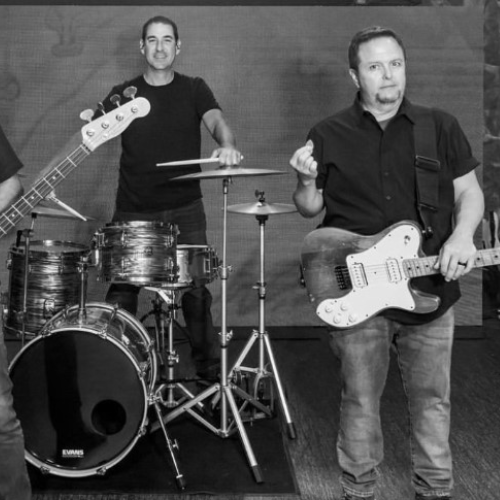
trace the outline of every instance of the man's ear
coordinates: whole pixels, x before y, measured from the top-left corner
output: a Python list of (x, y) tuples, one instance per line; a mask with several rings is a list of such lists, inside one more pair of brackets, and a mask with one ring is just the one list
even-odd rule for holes
[(140, 40), (140, 44), (139, 42), (140, 47), (140, 51), (144, 56), (144, 42), (141, 38)]
[(176, 54), (179, 54), (181, 47), (181, 40), (179, 39), (176, 43)]
[(350, 70), (349, 68), (349, 73), (356, 87), (359, 89), (360, 87), (357, 71), (351, 68)]

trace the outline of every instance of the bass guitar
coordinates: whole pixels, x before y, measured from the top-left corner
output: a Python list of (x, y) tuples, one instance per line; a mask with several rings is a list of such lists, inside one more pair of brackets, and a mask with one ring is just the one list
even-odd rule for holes
[[(305, 237), (301, 252), (301, 266), (309, 298), (321, 320), (334, 327), (341, 329), (347, 329), (358, 325), (388, 308), (395, 308), (421, 314), (433, 312), (439, 307), (440, 300), (437, 296), (422, 292), (412, 288), (411, 283), (412, 278), (438, 274), (438, 270), (433, 268), (439, 256), (425, 256), (422, 250), (422, 234), (418, 225), (410, 221), (402, 221), (373, 236), (364, 236), (348, 231), (336, 228), (322, 228), (314, 230)], [(500, 248), (478, 250), (476, 254), (473, 267), (491, 266), (500, 263)]]
[(135, 118), (146, 116), (150, 110), (150, 101), (140, 96), (95, 119), (81, 129), (81, 143), (60, 162), (41, 176), (26, 193), (0, 215), (0, 238), (4, 237), (24, 217), (40, 202), (53, 192), (54, 188), (61, 182), (93, 151), (102, 144), (122, 133)]

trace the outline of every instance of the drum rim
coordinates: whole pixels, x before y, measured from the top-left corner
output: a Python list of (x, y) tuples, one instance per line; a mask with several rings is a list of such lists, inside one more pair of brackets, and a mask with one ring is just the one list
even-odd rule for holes
[(168, 222), (156, 220), (157, 221), (145, 220), (136, 220), (132, 221), (118, 220), (106, 223), (104, 227), (100, 228), (98, 232), (108, 228), (110, 229), (114, 227), (121, 228), (132, 227), (164, 227), (172, 229), (176, 228), (176, 224)]
[[(70, 248), (68, 251), (58, 252), (63, 254), (82, 253), (89, 251), (88, 245), (64, 240), (34, 240), (30, 242), (29, 251), (33, 252), (39, 255), (44, 254), (55, 254), (55, 251), (51, 252), (50, 249), (57, 249), (64, 246)], [(18, 250), (17, 254), (25, 254), (25, 250), (26, 246), (24, 241), (17, 245), (12, 245), (10, 249), (11, 252)], [(40, 249), (36, 249), (33, 247), (40, 247)]]

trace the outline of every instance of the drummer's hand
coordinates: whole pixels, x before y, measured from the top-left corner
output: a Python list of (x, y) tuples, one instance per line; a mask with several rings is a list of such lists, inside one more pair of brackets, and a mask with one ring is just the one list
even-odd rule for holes
[(230, 147), (221, 147), (214, 150), (211, 156), (213, 158), (218, 158), (221, 166), (230, 166), (239, 165), (242, 159), (243, 159), (243, 155), (237, 149)]
[(308, 140), (305, 146), (301, 147), (295, 152), (290, 160), (291, 167), (297, 171), (300, 180), (303, 182), (314, 180), (317, 176), (317, 163), (312, 155), (314, 146), (312, 141)]

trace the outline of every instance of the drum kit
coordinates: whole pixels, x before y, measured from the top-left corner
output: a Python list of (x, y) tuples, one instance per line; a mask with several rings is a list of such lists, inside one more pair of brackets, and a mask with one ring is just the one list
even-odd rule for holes
[[(36, 217), (70, 217), (89, 220), (76, 212), (40, 206), (33, 209), (31, 229), (21, 230), (9, 253), (7, 264), (10, 274), (8, 294), (4, 297), (4, 332), (21, 337), (21, 347), (9, 368), (14, 387), (14, 405), (24, 430), (26, 459), (43, 473), (67, 477), (103, 475), (125, 457), (144, 433), (162, 430), (178, 487), (183, 490), (187, 484), (177, 459), (178, 445), (168, 434), (167, 423), (182, 415), (189, 415), (220, 437), (225, 438), (238, 431), (256, 483), (264, 481), (243, 422), (274, 416), (274, 395), (269, 402), (261, 398), (263, 385), (268, 381), (272, 390), (276, 389), (290, 439), (296, 435), (265, 323), (265, 302), (266, 298), (264, 232), (267, 217), (295, 212), (294, 205), (266, 203), (263, 192), (256, 192), (257, 203), (227, 206), (229, 183), (233, 177), (282, 174), (282, 171), (233, 167), (220, 167), (214, 170), (181, 176), (175, 179), (221, 179), (223, 183), (223, 224), (222, 259), (218, 258), (214, 249), (204, 245), (177, 245), (177, 226), (167, 223), (142, 221), (109, 223), (95, 233), (90, 248), (67, 241), (30, 241)], [(196, 394), (175, 376), (175, 367), (179, 359), (174, 347), (174, 329), (180, 294), (193, 285), (195, 279), (210, 283), (218, 277), (221, 283), (220, 379)], [(228, 346), (233, 334), (227, 329), (227, 284), (230, 268), (227, 264), (227, 217), (229, 212), (257, 217), (260, 228), (260, 275), (256, 287), (259, 299), (259, 327), (253, 332), (235, 363), (229, 367)], [(116, 305), (87, 301), (88, 267), (95, 267), (98, 281), (132, 284), (155, 292), (154, 309), (139, 320)], [(258, 350), (256, 367), (242, 365), (255, 345)], [(154, 335), (150, 335), (144, 323), (150, 315), (155, 319)], [(147, 415), (152, 406), (156, 420), (150, 423)]]

